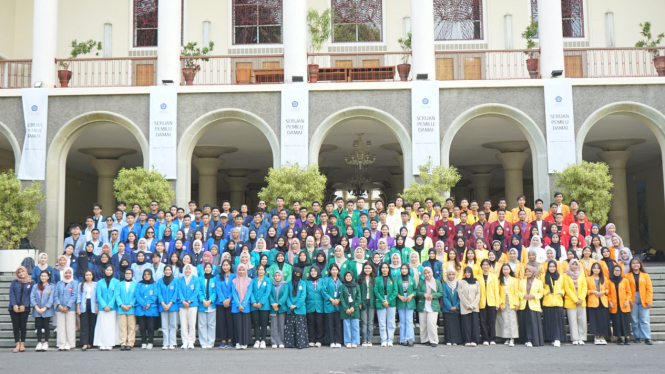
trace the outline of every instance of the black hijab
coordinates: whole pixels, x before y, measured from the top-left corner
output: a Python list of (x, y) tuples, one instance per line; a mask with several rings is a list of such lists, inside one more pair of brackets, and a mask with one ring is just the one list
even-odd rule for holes
[[(420, 256), (420, 254), (424, 248), (425, 242), (427, 237), (423, 235), (417, 235), (414, 241), (414, 244), (412, 249), (418, 253)], [(416, 242), (418, 238), (422, 238), (423, 242), (424, 243), (420, 245), (416, 244)]]
[[(145, 264), (146, 262), (146, 253), (144, 252), (138, 252), (136, 256), (137, 257), (136, 264), (140, 266)], [(143, 253), (143, 257), (144, 257), (143, 261), (139, 261), (138, 258), (138, 253)]]
[(282, 254), (284, 260), (280, 262), (278, 259), (280, 255), (278, 252), (275, 258), (275, 264), (277, 264), (279, 270), (282, 271), (283, 267), (285, 262), (286, 256), (285, 254)]
[[(251, 229), (248, 234), (248, 238), (247, 242), (246, 242), (250, 250), (250, 252), (253, 251), (259, 238), (258, 239), (258, 235), (255, 229)], [(253, 239), (252, 239), (250, 234), (251, 234), (252, 230), (255, 234), (255, 238)]]
[[(112, 266), (111, 259), (111, 257), (106, 253), (102, 253), (99, 260), (98, 266), (98, 270), (101, 277), (104, 277), (106, 268)], [(108, 262), (104, 263), (102, 262), (102, 258), (104, 258), (105, 256), (108, 260)]]
[[(405, 247), (404, 242), (405, 244), (405, 238), (403, 236), (399, 235), (395, 238), (395, 248), (399, 250), (403, 249)], [(401, 245), (397, 244), (400, 237), (401, 239), (402, 237), (402, 243)]]
[(317, 271), (317, 275), (316, 277), (312, 277), (311, 273), (311, 267), (310, 269), (310, 273), (308, 273), (308, 281), (312, 282), (316, 282), (321, 279), (322, 272), (321, 271), (318, 266), (313, 266), (312, 268), (315, 268)]
[(174, 279), (173, 273), (173, 269), (171, 265), (166, 265), (164, 268), (165, 271), (167, 267), (168, 268), (171, 269), (171, 274), (170, 276), (166, 276), (166, 275), (162, 278), (165, 285), (168, 286)]
[(351, 271), (347, 271), (344, 276), (343, 278), (340, 278), (341, 282), (346, 286), (348, 294), (351, 297), (353, 293), (354, 288), (358, 285), (356, 282), (350, 281), (346, 281), (346, 274), (350, 274), (349, 273), (353, 276), (353, 274)]
[[(471, 267), (467, 266), (468, 267), (464, 268), (464, 273), (462, 280), (466, 281), (469, 284), (476, 284), (476, 280), (473, 275), (473, 271)], [(468, 271), (471, 275), (470, 279), (469, 277), (468, 279), (465, 275)]]
[[(494, 232), (492, 236), (492, 240), (498, 240), (502, 242), (502, 244), (505, 240), (505, 229), (499, 225), (497, 225), (494, 230)], [(500, 226), (504, 232), (500, 235), (497, 234), (497, 231)]]
[(292, 274), (292, 281), (291, 279), (292, 287), (292, 296), (297, 296), (298, 289), (300, 280), (301, 280), (302, 276), (303, 269), (301, 268), (294, 268)]
[[(561, 246), (561, 237), (559, 233), (552, 233), (548, 236), (550, 237), (550, 242), (549, 247), (553, 248), (555, 251), (555, 257), (561, 257), (561, 252), (560, 254)], [(556, 235), (557, 237), (558, 235), (559, 241), (558, 243), (554, 243), (552, 238)]]
[[(406, 264), (402, 264), (400, 267), (400, 273), (402, 281), (403, 282), (408, 282), (409, 278), (410, 269), (408, 265)], [(403, 267), (404, 269), (405, 265), (407, 269), (407, 273), (406, 275), (402, 274), (401, 273)]]
[[(86, 246), (84, 251), (79, 253), (78, 258), (77, 272), (77, 276), (83, 278), (85, 271), (89, 269), (89, 264), (93, 262), (93, 257), (94, 255), (92, 251), (89, 252), (87, 251), (88, 245), (93, 243), (87, 241)], [(94, 251), (94, 245), (93, 248)]]
[[(329, 235), (330, 241), (330, 245), (333, 247), (340, 243), (340, 237), (339, 228), (335, 225), (332, 229), (331, 227), (331, 232)], [(335, 235), (332, 234), (333, 230), (333, 229), (337, 231), (337, 234)]]
[[(320, 251), (316, 254), (314, 266), (316, 266), (319, 273), (319, 277), (321, 277), (327, 266), (327, 262), (326, 259), (327, 257), (324, 252)], [(319, 261), (319, 256), (322, 255), (323, 257), (323, 261)]]
[[(455, 237), (454, 247), (456, 251), (458, 256), (457, 258), (459, 259), (463, 259), (466, 248), (466, 247), (465, 243), (460, 247), (458, 244), (459, 240), (459, 237)], [(464, 240), (462, 237), (463, 242), (466, 242)]]
[(294, 264), (294, 265), (292, 266), (297, 267), (304, 269), (307, 267), (311, 266), (311, 265), (308, 261), (307, 263), (307, 259), (303, 262), (300, 261), (300, 253), (304, 253), (305, 252), (300, 252), (297, 257), (296, 260), (297, 260)]
[[(144, 271), (140, 283), (148, 285), (152, 284), (156, 281), (154, 281), (152, 271), (148, 269), (147, 269), (145, 270)], [(150, 276), (150, 278), (149, 280), (145, 280), (145, 275), (147, 272)]]
[(280, 245), (276, 245), (276, 247), (275, 247), (278, 251), (284, 253), (285, 255), (288, 251), (287, 242), (286, 237), (282, 235), (282, 236), (279, 237), (275, 243), (276, 243), (280, 240), (278, 239), (281, 238), (283, 239), (285, 244), (281, 246)]
[(550, 292), (553, 293), (554, 291), (554, 282), (558, 280), (560, 276), (560, 275), (557, 270), (553, 273), (549, 271), (549, 268), (552, 263), (556, 265), (557, 265), (556, 261), (552, 260), (549, 260), (548, 263), (545, 275), (545, 285), (549, 286), (550, 288)]
[[(346, 235), (349, 240), (355, 237), (355, 229), (351, 226), (346, 226), (344, 229), (344, 235)], [(348, 233), (348, 228), (352, 228), (352, 232), (350, 236)]]
[[(120, 277), (124, 277), (124, 275), (127, 269), (130, 269), (130, 265), (128, 260), (124, 259), (120, 262), (119, 275)], [(125, 262), (127, 262), (127, 266), (121, 265)]]
[(619, 284), (620, 284), (623, 279), (624, 279), (622, 275), (616, 276), (615, 277), (613, 270), (610, 274), (610, 281), (615, 285), (617, 292), (618, 290)]
[[(211, 279), (215, 277), (213, 272), (214, 268), (212, 264), (213, 263), (206, 263), (204, 266), (204, 277), (207, 281), (205, 282), (206, 290), (205, 289), (206, 295), (206, 299), (210, 300), (210, 287)], [(210, 266), (211, 272), (209, 273), (205, 273), (205, 269)]]
[(430, 267), (432, 268), (432, 272), (434, 273), (434, 266), (437, 261), (438, 261), (436, 255), (437, 253), (435, 249), (433, 248), (432, 248), (428, 251), (428, 255), (434, 253), (435, 255), (434, 259), (429, 258), (427, 261), (430, 263)]

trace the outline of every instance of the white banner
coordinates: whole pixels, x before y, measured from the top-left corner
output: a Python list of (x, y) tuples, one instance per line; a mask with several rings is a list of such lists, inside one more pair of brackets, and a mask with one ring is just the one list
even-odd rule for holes
[(173, 86), (150, 86), (150, 131), (149, 135), (150, 149), (150, 166), (166, 176), (166, 179), (176, 179), (177, 175), (176, 171), (177, 157), (177, 87)]
[(426, 164), (431, 156), (432, 167), (440, 165), (440, 159), (439, 90), (439, 85), (437, 81), (412, 81), (412, 145), (413, 175), (419, 174), (419, 166)]
[(544, 79), (544, 88), (546, 127), (548, 162), (548, 173), (560, 172), (565, 169), (568, 165), (576, 163), (576, 158), (573, 105), (572, 84), (572, 80), (569, 78), (561, 79)]
[(299, 163), (300, 167), (308, 165), (308, 111), (309, 93), (307, 83), (282, 84), (281, 105), (281, 164), (292, 163), (292, 164)]
[(18, 179), (23, 180), (45, 180), (46, 146), (48, 106), (48, 89), (44, 88), (22, 88), (22, 102), (26, 132), (23, 147), (18, 174)]

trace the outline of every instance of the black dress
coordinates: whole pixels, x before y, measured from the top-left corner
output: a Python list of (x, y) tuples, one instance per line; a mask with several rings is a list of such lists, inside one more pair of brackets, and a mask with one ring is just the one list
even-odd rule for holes
[(443, 317), (444, 329), (444, 343), (457, 344), (461, 344), (462, 340), (460, 324), (460, 313), (442, 313)]
[(305, 315), (298, 315), (294, 313), (286, 314), (286, 318), (284, 330), (284, 344), (286, 348), (296, 348), (300, 349), (308, 347), (308, 338), (307, 321)]
[(543, 331), (544, 341), (548, 341), (552, 342), (557, 341), (563, 342), (566, 341), (566, 330), (564, 312), (563, 307), (547, 307), (543, 306), (543, 323), (544, 327)]
[(245, 345), (250, 345), (252, 341), (252, 330), (251, 317), (249, 313), (233, 313), (233, 324), (235, 332), (236, 343), (242, 346)]
[(534, 346), (543, 346), (544, 344), (543, 332), (541, 320), (541, 313), (530, 309), (528, 301), (524, 310), (518, 311), (519, 337), (522, 344), (529, 342)]

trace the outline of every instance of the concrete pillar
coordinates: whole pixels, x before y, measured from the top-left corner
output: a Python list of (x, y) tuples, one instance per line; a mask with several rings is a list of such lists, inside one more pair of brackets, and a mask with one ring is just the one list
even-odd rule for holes
[(192, 162), (199, 172), (199, 194), (197, 202), (201, 205), (206, 204), (217, 205), (217, 175), (220, 166), (224, 164), (225, 160), (219, 158), (222, 154), (236, 152), (238, 148), (207, 145), (195, 146), (194, 155), (198, 156)]
[(584, 143), (586, 145), (603, 149), (598, 155), (604, 162), (608, 164), (613, 183), (611, 207), (609, 214), (609, 221), (615, 224), (617, 229), (617, 233), (623, 240), (625, 246), (630, 248), (630, 235), (627, 190), (626, 165), (633, 152), (626, 150), (628, 147), (645, 142), (645, 139), (611, 139)]
[(393, 194), (394, 192), (393, 198), (397, 197), (397, 195), (403, 192), (404, 188), (404, 175), (402, 174), (392, 174), (387, 177), (387, 179), (392, 186)]
[(433, 1), (429, 0), (411, 0), (411, 14), (412, 52), (412, 66), (411, 73), (414, 80), (417, 74), (428, 74), (428, 80), (436, 80), (434, 38), (434, 28), (432, 24), (434, 18)]
[(285, 83), (291, 82), (293, 76), (302, 76), (306, 83), (308, 78), (307, 57), (307, 37), (308, 33), (306, 19), (307, 7), (306, 0), (288, 0), (283, 3), (283, 36), (284, 62), (284, 79)]
[(451, 188), (451, 191), (455, 198), (455, 202), (458, 206), (459, 200), (463, 197), (469, 198), (470, 194), (470, 190), (469, 185), (464, 185), (465, 181), (460, 181), (457, 186)]
[(493, 164), (481, 164), (479, 165), (469, 165), (461, 166), (459, 167), (472, 172), (470, 179), (472, 181), (474, 189), (474, 199), (478, 201), (479, 206), (482, 207), (483, 200), (489, 199), (489, 182), (493, 179), (494, 175), (490, 172), (501, 165)]
[(229, 176), (224, 179), (230, 190), (230, 201), (232, 206), (239, 208), (241, 204), (245, 203), (245, 189), (251, 180), (246, 176), (249, 174), (258, 171), (253, 169), (225, 169), (222, 171)]
[(562, 25), (562, 13), (561, 2), (557, 0), (538, 0), (538, 31), (540, 50), (540, 68), (542, 79), (550, 79), (552, 70), (564, 70), (564, 75), (561, 77), (565, 77), (564, 47)]
[(58, 0), (34, 0), (33, 17), (32, 52), (31, 75), (31, 87), (37, 82), (42, 80), (44, 88), (54, 87), (56, 82), (56, 66), (55, 61), (56, 57), (58, 30)]
[(91, 155), (97, 158), (90, 161), (91, 165), (96, 169), (98, 177), (98, 187), (97, 200), (107, 212), (113, 212), (116, 208), (113, 182), (120, 168), (124, 165), (125, 161), (118, 159), (122, 156), (137, 153), (135, 149), (123, 148), (93, 147), (95, 148), (81, 148), (78, 152)]
[(182, 13), (182, 4), (181, 0), (160, 0), (158, 3), (158, 37), (157, 60), (157, 80), (156, 85), (161, 85), (163, 80), (173, 80), (177, 86), (181, 82), (182, 73), (180, 59), (182, 43), (181, 29)]
[(517, 205), (517, 196), (524, 194), (523, 181), (523, 169), (525, 161), (529, 158), (529, 154), (524, 152), (529, 146), (528, 141), (508, 141), (506, 142), (498, 142), (486, 143), (481, 146), (488, 148), (496, 149), (502, 152), (495, 156), (503, 166), (505, 181), (505, 197), (507, 201), (507, 206), (510, 210)]

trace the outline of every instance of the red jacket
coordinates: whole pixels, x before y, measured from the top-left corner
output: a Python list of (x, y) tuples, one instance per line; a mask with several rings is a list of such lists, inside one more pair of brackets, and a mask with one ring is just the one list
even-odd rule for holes
[[(467, 223), (464, 228), (463, 228), (461, 224), (456, 225), (455, 228), (455, 233), (460, 229), (464, 231), (464, 236), (467, 240), (471, 238), (473, 238), (473, 231), (476, 227), (472, 224)], [(475, 248), (475, 243), (474, 245), (470, 248)]]
[(453, 221), (449, 220), (438, 220), (436, 223), (436, 231), (437, 235), (435, 236), (438, 236), (438, 230), (440, 226), (445, 226), (448, 237), (450, 238), (455, 236), (455, 226)]
[[(427, 231), (427, 237), (429, 237), (434, 243), (434, 238), (438, 236), (438, 228), (433, 224), (428, 224)], [(420, 235), (420, 228), (424, 226), (424, 224), (423, 224), (416, 226), (415, 236), (416, 236)], [(415, 237), (414, 236), (414, 241), (415, 239)]]

